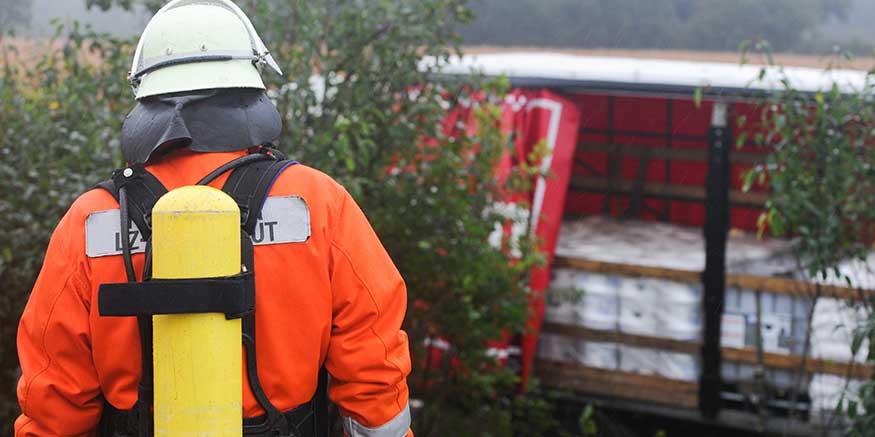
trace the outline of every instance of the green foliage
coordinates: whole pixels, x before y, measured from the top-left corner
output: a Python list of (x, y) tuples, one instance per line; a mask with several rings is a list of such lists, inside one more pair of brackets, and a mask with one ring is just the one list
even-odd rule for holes
[(869, 229), (868, 223), (875, 218), (875, 150), (870, 143), (871, 130), (875, 123), (875, 108), (871, 104), (874, 88), (869, 84), (857, 95), (843, 95), (836, 85), (827, 91), (808, 96), (794, 89), (787, 79), (783, 79), (784, 88), (763, 105), (760, 123), (766, 134), (758, 136), (755, 141), (770, 151), (765, 164), (757, 165), (744, 179), (745, 188), (768, 182), (770, 193), (764, 214), (760, 219), (761, 230), (768, 226), (775, 235), (793, 234), (798, 237), (795, 250), (810, 276), (825, 276), (843, 260), (850, 258), (863, 258), (869, 249), (864, 239)]
[(875, 414), (872, 413), (875, 411), (875, 382), (869, 380), (860, 389), (858, 395), (862, 401), (860, 403), (852, 402), (848, 402), (845, 411), (848, 418), (852, 423), (846, 434), (849, 437), (870, 437), (875, 436)]
[[(856, 393), (848, 393), (842, 397), (836, 409), (839, 415), (843, 414), (850, 420), (851, 425), (846, 434), (849, 437), (875, 437), (875, 378), (871, 378), (862, 384)], [(869, 341), (869, 348), (866, 358), (868, 363), (875, 362), (875, 318), (871, 313), (866, 324), (855, 331), (852, 344), (852, 353), (856, 354), (860, 349), (865, 339)]]
[(167, 2), (164, 0), (85, 0), (87, 8), (97, 7), (104, 11), (108, 10), (113, 7), (118, 7), (129, 10), (135, 7), (140, 6), (144, 7), (152, 11), (156, 11)]
[(451, 400), (449, 404), (432, 407), (414, 418), (414, 428), (416, 435), (489, 437), (508, 436), (535, 437), (545, 436), (570, 437), (576, 435), (563, 430), (555, 417), (557, 407), (561, 400), (553, 393), (534, 390), (525, 395), (516, 395), (507, 397), (498, 402), (486, 402), (463, 408)]
[[(357, 198), (408, 284), (410, 305), (405, 324), (416, 362), (411, 383), (414, 397), (425, 400), (425, 417), (475, 417), (509, 431), (514, 419), (503, 410), (506, 403), (522, 402), (511, 394), (517, 378), (487, 354), (487, 343), (521, 333), (528, 317), (528, 270), (540, 262), (533, 240), (527, 234), (496, 248), (487, 242), (494, 229), (510, 221), (530, 220), (525, 214), (508, 217), (495, 207), (508, 190), (528, 188), (537, 165), (521, 165), (505, 184), (495, 180), (495, 164), (510, 142), (498, 129), (499, 110), (490, 98), (499, 99), (508, 84), (472, 78), (465, 84), (442, 84), (430, 79), (433, 67), (418, 69), (425, 56), (437, 64), (445, 61), (459, 43), (453, 28), (471, 18), (463, 0), (315, 2), (300, 1), (242, 2), (286, 74), (282, 79), (265, 73), (271, 93), (285, 119), (279, 146), (293, 158), (331, 174)], [(0, 193), (0, 323), (4, 338), (13, 338), (17, 319), (37, 272), (51, 231), (72, 200), (119, 165), (119, 126), (133, 103), (125, 78), (134, 41), (122, 41), (103, 35), (84, 36), (74, 27), (72, 34), (35, 65), (25, 63), (8, 47), (0, 82), (0, 177), (9, 184)], [(0, 423), (9, 424), (16, 413), (13, 388), (16, 381), (14, 342), (1, 343), (2, 377), (0, 381)], [(426, 337), (442, 336), (453, 345), (447, 356), (453, 366), (424, 373)], [(471, 117), (446, 126), (447, 108), (474, 101)], [(119, 2), (93, 2), (98, 7), (119, 6)], [(472, 99), (473, 91), (484, 91), (485, 99)], [(518, 248), (522, 256), (512, 259), (509, 248)]]
[[(11, 47), (3, 47), (0, 80), (0, 174), (4, 186), (0, 193), (0, 290), (0, 337), (14, 340), (19, 315), (41, 264), (50, 233), (74, 198), (107, 175), (107, 170), (119, 166), (118, 137), (130, 90), (117, 69), (126, 62), (130, 46), (116, 40), (86, 41), (75, 27), (62, 47), (43, 58), (30, 69), (21, 62), (28, 55), (16, 53)], [(17, 358), (14, 341), (2, 341), (0, 346), (0, 429), (9, 426), (18, 409), (14, 396), (14, 388), (17, 381)], [(93, 63), (78, 55), (86, 45), (106, 62)]]
[[(767, 184), (770, 192), (759, 222), (761, 232), (768, 230), (779, 236), (789, 235), (794, 237), (794, 254), (808, 277), (825, 279), (830, 275), (844, 279), (850, 287), (860, 286), (838, 269), (839, 263), (851, 259), (865, 261), (871, 249), (875, 199), (875, 148), (872, 141), (875, 127), (875, 107), (871, 104), (875, 93), (875, 83), (870, 72), (862, 89), (843, 94), (835, 84), (829, 90), (811, 95), (798, 91), (786, 77), (781, 80), (781, 89), (771, 95), (761, 107), (759, 125), (753, 126), (755, 144), (769, 151), (765, 164), (757, 165), (743, 176), (744, 190)], [(875, 380), (869, 380), (858, 393), (860, 401), (841, 401), (835, 410), (850, 421), (849, 436), (875, 436)], [(871, 297), (856, 304), (868, 312), (868, 325), (855, 332), (850, 352), (855, 356), (865, 340), (869, 340), (870, 350), (866, 361), (875, 363), (875, 301)], [(738, 145), (744, 144), (746, 138), (738, 137)], [(739, 124), (743, 125), (748, 121), (740, 117)], [(813, 306), (819, 293), (815, 292)]]
[(812, 51), (824, 48), (815, 34), (816, 26), (831, 16), (844, 17), (850, 9), (849, 0), (739, 0), (733, 1), (711, 0), (558, 0), (547, 2), (535, 0), (481, 0), (472, 6), (480, 19), (462, 31), (468, 43), (526, 46), (575, 47), (674, 48), (718, 50), (735, 50), (738, 42), (747, 39), (765, 39), (770, 41), (780, 50)]
[(594, 415), (594, 408), (592, 404), (588, 404), (583, 411), (580, 416), (578, 421), (581, 433), (585, 437), (591, 437), (597, 435), (597, 426), (596, 421)]

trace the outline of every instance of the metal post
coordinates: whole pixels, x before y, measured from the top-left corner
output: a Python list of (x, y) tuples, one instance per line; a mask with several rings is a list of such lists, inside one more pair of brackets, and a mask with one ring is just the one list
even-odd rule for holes
[[(673, 146), (673, 118), (674, 114), (673, 99), (669, 97), (670, 98), (666, 98), (666, 120), (665, 147), (670, 150)], [(672, 175), (672, 160), (667, 157), (664, 161), (665, 172), (664, 177), (665, 184), (672, 184), (671, 173)], [(664, 214), (661, 221), (670, 222), (671, 220), (671, 207), (672, 201), (667, 198), (663, 200)]]
[(606, 143), (610, 146), (610, 150), (607, 155), (606, 171), (608, 187), (604, 195), (603, 212), (604, 216), (612, 216), (614, 200), (613, 196), (615, 183), (617, 178), (621, 178), (620, 172), (623, 156), (618, 147), (614, 142), (615, 138), (615, 134), (614, 130), (615, 126), (615, 116), (614, 112), (615, 108), (615, 99), (612, 95), (608, 97), (608, 125), (605, 133), (606, 137)]
[(704, 229), (706, 259), (703, 280), (704, 291), (703, 308), (705, 318), (702, 353), (702, 372), (700, 381), (699, 402), (701, 412), (705, 418), (715, 418), (720, 409), (721, 373), (721, 352), (720, 348), (721, 326), (721, 319), (724, 307), (725, 275), (725, 260), (729, 223), (730, 151), (732, 143), (732, 130), (728, 123), (727, 104), (723, 102), (716, 102), (713, 107), (712, 120), (708, 135), (708, 172), (706, 178), (706, 217)]
[[(242, 436), (242, 380), (241, 319), (227, 320), (224, 314), (216, 313), (153, 316), (154, 396), (155, 436), (189, 436), (193, 435)], [(229, 196), (216, 189), (203, 186), (189, 186), (170, 191), (156, 203), (153, 210), (153, 245), (154, 255), (153, 278), (158, 279), (176, 279), (222, 277), (238, 274), (241, 269), (239, 208)]]

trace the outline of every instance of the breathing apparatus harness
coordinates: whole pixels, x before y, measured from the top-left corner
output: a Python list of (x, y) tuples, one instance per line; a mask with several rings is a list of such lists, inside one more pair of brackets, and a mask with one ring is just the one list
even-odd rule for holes
[[(99, 311), (102, 316), (137, 316), (142, 360), (137, 402), (131, 410), (119, 410), (106, 402), (100, 426), (100, 435), (106, 437), (150, 437), (154, 434), (153, 405), (152, 330), (151, 315), (158, 314), (221, 312), (229, 319), (242, 318), (242, 342), (245, 349), (247, 378), (255, 398), (266, 414), (257, 418), (243, 419), (244, 436), (321, 437), (328, 434), (327, 374), (324, 368), (320, 370), (317, 391), (311, 401), (290, 411), (281, 412), (270, 402), (260, 383), (256, 361), (254, 248), (252, 239), (259, 215), (274, 182), (283, 171), (298, 162), (288, 160), (277, 150), (268, 144), (256, 151), (233, 160), (217, 168), (199, 181), (197, 185), (207, 185), (225, 173), (232, 172), (221, 189), (233, 198), (240, 208), (242, 274), (223, 278), (167, 280), (151, 278), (152, 255), (151, 244), (152, 227), (151, 217), (152, 207), (167, 190), (160, 181), (140, 164), (115, 171), (110, 179), (95, 186), (110, 193), (119, 202), (122, 252), (128, 283), (102, 284), (99, 291)], [(132, 260), (130, 233), (132, 224), (136, 225), (146, 243), (142, 282), (138, 282)]]

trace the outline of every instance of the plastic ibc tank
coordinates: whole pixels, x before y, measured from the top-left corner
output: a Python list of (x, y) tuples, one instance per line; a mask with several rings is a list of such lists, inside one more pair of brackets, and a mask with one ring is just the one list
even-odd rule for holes
[(542, 333), (539, 337), (537, 352), (537, 356), (542, 359), (559, 362), (572, 363), (582, 363), (582, 356), (580, 348), (580, 342), (573, 338), (556, 334)]
[(657, 336), (659, 299), (658, 290), (651, 286), (646, 279), (622, 277), (619, 281), (620, 310), (619, 325), (620, 331), (625, 333), (648, 336)]
[(577, 324), (577, 308), (580, 303), (580, 293), (575, 290), (575, 284), (574, 279), (576, 274), (575, 270), (558, 268), (552, 271), (552, 279), (549, 288), (545, 294), (545, 308), (544, 317), (545, 321), (568, 324)]
[(864, 413), (862, 406), (859, 401), (859, 391), (864, 382), (859, 380), (853, 379), (848, 380), (844, 377), (836, 375), (824, 374), (815, 374), (812, 379), (809, 389), (809, 395), (811, 399), (811, 409), (814, 416), (824, 416), (831, 417), (841, 399), (858, 402), (858, 414)]
[(616, 277), (586, 272), (577, 272), (574, 278), (575, 289), (581, 294), (580, 304), (576, 306), (577, 319), (583, 326), (598, 330), (616, 330), (619, 314), (619, 303), (618, 290), (620, 286), (620, 280)]
[(622, 345), (619, 347), (620, 363), (620, 370), (627, 372), (646, 375), (657, 375), (669, 379), (685, 381), (695, 381), (699, 378), (700, 368), (698, 358), (693, 354)]
[(699, 360), (695, 355), (687, 353), (668, 351), (659, 351), (659, 364), (657, 372), (660, 376), (671, 379), (686, 381), (697, 381), (700, 371)]
[[(764, 351), (776, 353), (797, 354), (801, 353), (805, 339), (808, 309), (810, 305), (807, 298), (764, 292), (759, 294), (761, 318), (761, 334)], [(757, 313), (756, 307), (757, 293), (753, 290), (731, 287), (726, 289), (724, 315), (732, 319), (740, 318), (744, 320), (743, 326), (732, 326), (733, 331), (726, 331), (729, 326), (723, 327), (722, 340), (725, 346), (742, 347), (732, 339), (741, 336), (744, 340), (743, 347), (756, 347), (756, 335)]]
[[(865, 323), (866, 317), (865, 310), (861, 308), (855, 308), (840, 300), (832, 298), (820, 298), (816, 304), (812, 324), (811, 347), (811, 355), (818, 358), (843, 362), (848, 362), (852, 360), (851, 347), (855, 329)], [(864, 340), (857, 355), (852, 358), (858, 362), (864, 362), (868, 348), (868, 341)]]
[(655, 309), (657, 321), (657, 336), (689, 341), (701, 339), (702, 326), (702, 300), (701, 285), (684, 283), (672, 281), (655, 279), (650, 279), (646, 281), (646, 286), (655, 290), (659, 298), (655, 302)]
[(581, 351), (582, 364), (589, 367), (611, 370), (616, 370), (619, 366), (618, 346), (614, 343), (585, 341), (582, 341), (578, 344)]
[(620, 345), (619, 350), (620, 370), (632, 373), (648, 375), (657, 375), (660, 370), (660, 351), (654, 349)]

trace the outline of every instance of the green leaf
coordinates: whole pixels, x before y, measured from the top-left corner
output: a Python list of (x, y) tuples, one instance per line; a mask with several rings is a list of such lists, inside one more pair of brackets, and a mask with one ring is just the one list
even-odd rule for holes
[(747, 132), (741, 132), (736, 139), (736, 148), (741, 148), (745, 146), (747, 141), (748, 136)]
[(743, 176), (743, 183), (742, 190), (745, 192), (749, 192), (754, 181), (757, 175), (756, 171), (751, 170), (746, 172)]
[(852, 338), (851, 349), (852, 356), (856, 356), (860, 349), (864, 340), (866, 339), (865, 333), (859, 331), (855, 331)]
[(598, 432), (594, 417), (594, 409), (592, 404), (587, 404), (581, 414), (579, 418), (579, 427), (582, 434), (587, 437), (592, 436), (596, 436)]

